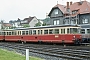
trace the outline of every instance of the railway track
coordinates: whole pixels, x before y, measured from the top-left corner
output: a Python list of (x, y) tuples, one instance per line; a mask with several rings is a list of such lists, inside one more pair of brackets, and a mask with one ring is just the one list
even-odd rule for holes
[(69, 46), (65, 47), (57, 45), (46, 45), (32, 44), (27, 44), (13, 43), (4, 43), (0, 42), (0, 48), (2, 48), (15, 51), (24, 55), (25, 55), (25, 49), (27, 49), (28, 47), (30, 56), (35, 56), (48, 60), (67, 60), (65, 59), (70, 60), (90, 60), (90, 48), (86, 46)]

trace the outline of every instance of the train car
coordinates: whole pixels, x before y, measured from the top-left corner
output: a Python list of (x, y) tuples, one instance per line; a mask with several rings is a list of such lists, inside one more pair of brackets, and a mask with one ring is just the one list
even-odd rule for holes
[(5, 40), (4, 37), (4, 33), (1, 29), (0, 34), (0, 41), (4, 41)]
[(4, 30), (0, 31), (0, 41), (16, 41), (20, 40), (21, 36), (20, 32), (18, 30), (12, 29), (6, 29), (8, 30)]
[(80, 44), (81, 42), (81, 41), (80, 26), (74, 25), (59, 25), (55, 26), (45, 26), (37, 27), (23, 28), (19, 28), (12, 30), (6, 30), (5, 33), (5, 41), (15, 41), (30, 42), (39, 42), (54, 43), (63, 43), (76, 44)]
[(90, 43), (90, 25), (85, 25), (83, 26), (82, 24), (81, 28), (82, 26), (81, 31), (82, 39), (82, 43)]

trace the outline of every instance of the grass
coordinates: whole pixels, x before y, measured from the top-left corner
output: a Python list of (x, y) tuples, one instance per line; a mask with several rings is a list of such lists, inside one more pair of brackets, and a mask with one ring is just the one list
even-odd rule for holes
[[(25, 60), (26, 59), (25, 56), (21, 55), (18, 54), (12, 51), (8, 51), (6, 50), (0, 49), (0, 60)], [(44, 60), (36, 57), (30, 57), (29, 60)]]

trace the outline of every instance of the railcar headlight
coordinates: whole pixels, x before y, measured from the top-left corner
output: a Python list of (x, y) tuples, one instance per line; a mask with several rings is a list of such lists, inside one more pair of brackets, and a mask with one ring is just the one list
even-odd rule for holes
[(74, 39), (76, 36), (73, 36)]

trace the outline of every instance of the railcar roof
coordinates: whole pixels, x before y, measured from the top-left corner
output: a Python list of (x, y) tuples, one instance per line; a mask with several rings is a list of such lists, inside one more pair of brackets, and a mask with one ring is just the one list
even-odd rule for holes
[(90, 28), (90, 24), (85, 24), (87, 25), (81, 25), (81, 28)]
[(17, 30), (21, 30), (34, 29), (38, 29), (49, 28), (62, 27), (81, 27), (78, 25), (52, 25), (48, 26), (43, 26), (33, 27), (25, 28), (21, 28), (9, 29), (3, 31), (6, 31)]
[(49, 28), (62, 27), (81, 27), (77, 25), (51, 25), (49, 26), (43, 26), (35, 27), (23, 28), (16, 28), (16, 30), (20, 30), (33, 29), (38, 29), (45, 28)]

